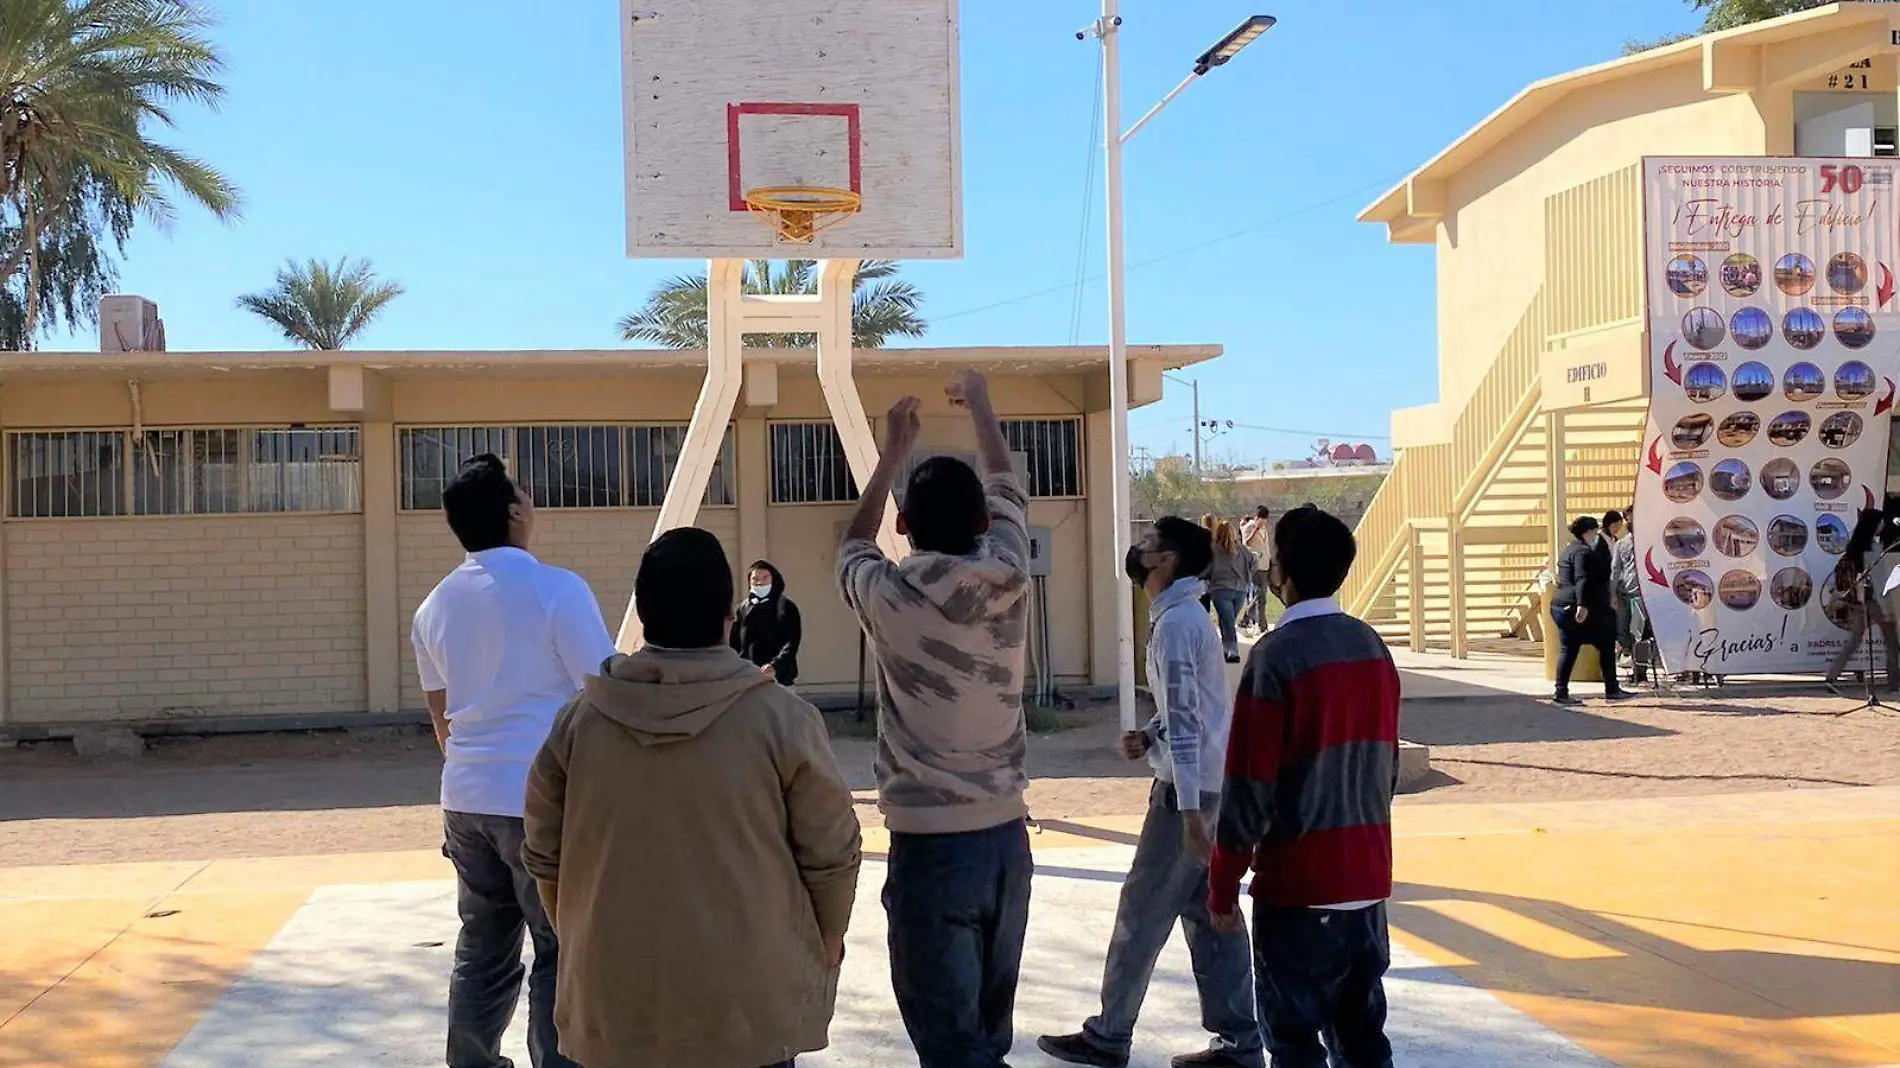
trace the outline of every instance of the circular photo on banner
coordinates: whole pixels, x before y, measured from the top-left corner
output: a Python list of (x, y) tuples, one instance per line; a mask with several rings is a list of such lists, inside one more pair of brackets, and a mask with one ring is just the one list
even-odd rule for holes
[(1876, 381), (1874, 373), (1869, 365), (1856, 359), (1844, 363), (1837, 369), (1834, 379), (1834, 387), (1837, 397), (1844, 400), (1861, 400), (1872, 396), (1876, 389)]
[(1826, 389), (1827, 379), (1819, 367), (1809, 362), (1799, 362), (1789, 367), (1783, 379), (1784, 396), (1790, 401), (1800, 403), (1814, 400), (1822, 396)]
[(1731, 448), (1739, 448), (1752, 442), (1759, 432), (1761, 425), (1760, 417), (1756, 413), (1747, 411), (1739, 411), (1731, 414), (1722, 420), (1717, 431), (1717, 439), (1723, 446)]
[(1673, 557), (1683, 560), (1692, 560), (1703, 556), (1707, 548), (1708, 536), (1702, 525), (1691, 517), (1678, 517), (1669, 521), (1664, 528), (1664, 549)]
[(1786, 610), (1793, 611), (1804, 609), (1812, 598), (1813, 584), (1809, 574), (1797, 567), (1789, 567), (1776, 572), (1770, 584), (1770, 598), (1778, 606)]
[(1713, 363), (1701, 362), (1690, 367), (1684, 376), (1684, 390), (1688, 398), (1697, 403), (1708, 403), (1721, 398), (1726, 393), (1726, 379), (1721, 367)]
[(1772, 396), (1776, 386), (1774, 374), (1764, 363), (1750, 360), (1736, 367), (1732, 376), (1732, 390), (1737, 400), (1751, 403)]
[(1806, 549), (1809, 538), (1808, 526), (1799, 518), (1788, 515), (1778, 515), (1768, 523), (1767, 539), (1770, 549), (1779, 555), (1786, 557), (1797, 556)]
[(1789, 500), (1798, 493), (1802, 484), (1801, 471), (1792, 459), (1780, 458), (1765, 463), (1760, 470), (1760, 478), (1763, 490), (1771, 498), (1777, 500)]
[(1760, 534), (1758, 526), (1753, 520), (1741, 515), (1730, 515), (1717, 522), (1712, 536), (1718, 553), (1733, 558), (1741, 558), (1752, 554), (1760, 545)]
[(1861, 436), (1864, 424), (1861, 415), (1850, 411), (1842, 411), (1829, 416), (1822, 422), (1818, 432), (1818, 437), (1821, 443), (1828, 448), (1839, 450), (1851, 447)]
[(1830, 288), (1837, 293), (1849, 295), (1858, 294), (1865, 288), (1868, 278), (1867, 263), (1858, 255), (1850, 251), (1835, 254), (1828, 262), (1826, 274)]
[(1749, 571), (1733, 570), (1722, 575), (1719, 587), (1719, 596), (1724, 607), (1736, 611), (1746, 611), (1752, 609), (1759, 602), (1762, 590), (1761, 580)]
[(1810, 308), (1802, 307), (1791, 310), (1783, 318), (1783, 335), (1788, 344), (1795, 349), (1806, 351), (1816, 348), (1827, 335), (1827, 325), (1819, 313)]
[(1740, 459), (1726, 459), (1715, 465), (1709, 476), (1709, 488), (1715, 496), (1725, 501), (1736, 501), (1746, 497), (1752, 485), (1752, 477), (1749, 468)]
[(1832, 555), (1840, 555), (1844, 552), (1851, 533), (1844, 519), (1832, 514), (1823, 514), (1816, 519), (1814, 526), (1816, 544), (1825, 552)]
[(1699, 306), (1684, 314), (1681, 325), (1683, 336), (1691, 346), (1704, 351), (1714, 349), (1726, 339), (1727, 329), (1722, 314), (1709, 307)]
[(1850, 468), (1843, 460), (1828, 458), (1817, 462), (1810, 471), (1809, 479), (1810, 487), (1819, 499), (1829, 501), (1837, 500), (1845, 495), (1850, 487), (1852, 476)]
[(1822, 585), (1822, 610), (1827, 619), (1842, 631), (1852, 630), (1857, 622), (1856, 606), (1849, 592), (1838, 590), (1831, 580)]
[(1677, 256), (1668, 263), (1666, 270), (1667, 281), (1671, 290), (1679, 296), (1687, 298), (1701, 295), (1707, 288), (1708, 270), (1704, 261), (1698, 257), (1686, 254)]
[(1860, 307), (1848, 307), (1840, 310), (1834, 315), (1833, 328), (1837, 340), (1846, 348), (1856, 350), (1864, 348), (1875, 339), (1875, 324), (1870, 314)]
[(1767, 435), (1771, 443), (1780, 447), (1791, 447), (1798, 444), (1807, 437), (1812, 425), (1811, 417), (1806, 412), (1790, 411), (1776, 417), (1769, 424)]
[(1715, 591), (1708, 574), (1700, 570), (1686, 570), (1675, 574), (1670, 586), (1678, 599), (1695, 610), (1702, 610), (1707, 608), (1713, 603)]
[(1774, 326), (1772, 318), (1761, 308), (1750, 306), (1737, 311), (1730, 321), (1730, 332), (1736, 344), (1745, 350), (1758, 350), (1767, 345), (1774, 337)]
[(1808, 256), (1798, 253), (1788, 253), (1775, 262), (1774, 275), (1777, 287), (1784, 293), (1791, 296), (1798, 296), (1808, 293), (1815, 284), (1816, 274), (1813, 262)]
[(1703, 413), (1696, 413), (1681, 418), (1670, 433), (1671, 447), (1677, 451), (1693, 451), (1705, 445), (1713, 434), (1715, 429), (1713, 416)]
[(1666, 497), (1674, 503), (1686, 503), (1695, 499), (1702, 491), (1705, 479), (1702, 469), (1695, 463), (1683, 462), (1672, 466), (1664, 477), (1664, 488)]
[(1726, 258), (1720, 268), (1720, 282), (1725, 292), (1731, 297), (1745, 298), (1755, 295), (1762, 283), (1762, 267), (1754, 256), (1744, 253), (1736, 253)]

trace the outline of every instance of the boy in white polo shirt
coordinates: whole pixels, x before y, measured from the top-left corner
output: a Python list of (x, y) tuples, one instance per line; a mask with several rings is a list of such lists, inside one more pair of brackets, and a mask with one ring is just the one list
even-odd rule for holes
[(534, 944), (528, 1046), (534, 1068), (573, 1068), (559, 1052), (553, 1015), (558, 956), (555, 935), (521, 857), (526, 780), (556, 714), (616, 650), (590, 588), (574, 573), (542, 564), (526, 551), (534, 524), (534, 502), (512, 481), (498, 457), (486, 453), (470, 459), (443, 491), (444, 513), (468, 557), (418, 606), (412, 632), (421, 684), (445, 761), (442, 782), (446, 854), (457, 872), (460, 929), (449, 993), (447, 1068), (511, 1068), (498, 1048), (522, 989), (524, 932)]

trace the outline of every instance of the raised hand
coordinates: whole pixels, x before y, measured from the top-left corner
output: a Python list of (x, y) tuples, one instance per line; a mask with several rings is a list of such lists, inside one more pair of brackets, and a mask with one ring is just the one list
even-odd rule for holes
[(906, 453), (914, 446), (920, 432), (920, 420), (919, 416), (920, 400), (913, 396), (906, 396), (895, 403), (887, 414), (885, 449), (889, 452)]
[(946, 394), (954, 405), (965, 407), (988, 401), (989, 397), (987, 380), (980, 372), (969, 369), (957, 372), (946, 386)]

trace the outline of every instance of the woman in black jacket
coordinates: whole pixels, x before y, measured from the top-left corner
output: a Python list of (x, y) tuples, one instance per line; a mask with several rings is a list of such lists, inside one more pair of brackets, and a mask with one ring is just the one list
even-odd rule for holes
[(1551, 614), (1560, 634), (1562, 651), (1557, 670), (1554, 700), (1561, 705), (1578, 703), (1569, 694), (1570, 678), (1582, 648), (1587, 644), (1597, 649), (1607, 698), (1614, 700), (1625, 696), (1617, 681), (1615, 616), (1611, 597), (1610, 554), (1598, 551), (1601, 533), (1597, 519), (1586, 516), (1574, 520), (1569, 529), (1575, 540), (1561, 553)]
[(737, 611), (730, 638), (731, 647), (745, 659), (761, 667), (781, 685), (789, 687), (795, 684), (798, 672), (797, 656), (802, 630), (800, 614), (796, 604), (785, 596), (785, 581), (778, 569), (767, 560), (757, 560), (748, 568), (749, 592)]

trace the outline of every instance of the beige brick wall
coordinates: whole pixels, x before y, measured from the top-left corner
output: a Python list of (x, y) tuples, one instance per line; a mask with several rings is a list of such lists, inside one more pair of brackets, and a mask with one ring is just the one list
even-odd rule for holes
[[(658, 509), (541, 510), (537, 510), (533, 552), (543, 562), (575, 571), (592, 586), (610, 634), (616, 633), (630, 596), (640, 555), (650, 539)], [(439, 512), (400, 514), (397, 524), (402, 679), (401, 700), (404, 709), (421, 709), (423, 701), (409, 637), (415, 609), (442, 577), (460, 563), (464, 555)], [(737, 553), (737, 512), (736, 508), (702, 509), (696, 524), (718, 535), (731, 558)]]
[(360, 515), (14, 521), (5, 526), (9, 717), (20, 724), (360, 711), (365, 706), (364, 549)]

